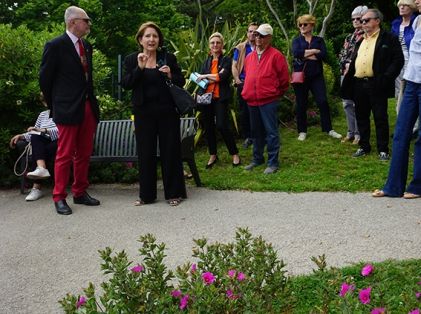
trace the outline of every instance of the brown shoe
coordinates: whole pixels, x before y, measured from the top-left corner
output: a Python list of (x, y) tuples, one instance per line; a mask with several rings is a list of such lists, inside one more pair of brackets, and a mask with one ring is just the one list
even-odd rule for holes
[(355, 138), (347, 136), (345, 137), (340, 141), (343, 143), (350, 142)]
[(421, 196), (421, 195), (415, 194), (409, 192), (405, 192), (403, 196), (403, 198), (408, 199), (413, 199), (420, 198)]

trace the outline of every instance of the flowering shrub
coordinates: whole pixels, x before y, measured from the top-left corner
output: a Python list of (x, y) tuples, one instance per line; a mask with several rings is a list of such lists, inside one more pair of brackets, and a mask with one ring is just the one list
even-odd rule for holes
[(139, 251), (141, 258), (139, 262), (131, 262), (124, 251), (114, 254), (110, 248), (99, 251), (102, 259), (101, 268), (108, 277), (108, 281), (101, 283), (102, 295), (97, 296), (92, 282), (85, 288), (82, 295), (69, 294), (59, 301), (66, 313), (179, 313), (184, 311), (191, 313), (367, 313), (375, 314), (386, 313), (401, 313), (420, 314), (419, 309), (421, 294), (421, 260), (409, 261), (406, 267), (396, 266), (391, 262), (373, 265), (357, 265), (340, 270), (336, 268), (328, 269), (325, 257), (312, 258), (318, 268), (311, 276), (287, 277), (284, 263), (277, 258), (277, 254), (271, 245), (260, 237), (252, 237), (248, 229), (237, 229), (234, 243), (224, 244), (220, 243), (208, 244), (206, 239), (194, 240), (193, 256), (196, 263), (187, 263), (176, 268), (174, 272), (167, 269), (164, 263), (165, 244), (157, 244), (155, 238), (150, 234), (140, 237), (141, 247)]

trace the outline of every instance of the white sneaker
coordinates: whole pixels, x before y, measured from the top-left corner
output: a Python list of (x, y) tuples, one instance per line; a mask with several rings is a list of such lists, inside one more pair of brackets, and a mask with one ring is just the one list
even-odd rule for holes
[(43, 192), (39, 189), (35, 188), (32, 188), (32, 189), (25, 199), (27, 201), (35, 201), (39, 199), (43, 196)]
[(48, 169), (41, 167), (37, 167), (34, 171), (30, 172), (27, 173), (27, 177), (30, 179), (46, 179), (50, 177), (50, 173), (49, 173)]
[(304, 132), (300, 132), (298, 138), (296, 138), (300, 141), (304, 141), (306, 138), (306, 133)]
[(329, 131), (328, 134), (330, 136), (337, 139), (341, 139), (342, 137), (342, 135), (338, 133), (332, 129), (332, 130)]

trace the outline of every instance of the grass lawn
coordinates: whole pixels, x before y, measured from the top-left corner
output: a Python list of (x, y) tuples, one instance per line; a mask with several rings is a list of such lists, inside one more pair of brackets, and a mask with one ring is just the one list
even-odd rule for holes
[[(232, 168), (231, 159), (223, 142), (219, 141), (218, 154), (220, 161), (210, 170), (204, 169), (209, 157), (205, 140), (201, 139), (196, 151), (196, 159), (203, 185), (213, 189), (232, 189), (258, 191), (275, 191), (294, 192), (317, 191), (346, 191), (351, 192), (370, 191), (383, 186), (387, 177), (389, 162), (382, 162), (378, 160), (376, 146), (374, 122), (372, 122), (371, 154), (360, 158), (352, 158), (351, 156), (359, 147), (350, 143), (343, 143), (322, 133), (319, 125), (309, 127), (307, 139), (303, 142), (297, 140), (297, 133), (294, 126), (290, 128), (282, 127), (281, 131), (280, 171), (271, 175), (263, 175), (264, 165), (247, 172), (242, 167)], [(333, 118), (333, 128), (342, 135), (346, 134), (347, 127), (344, 113), (341, 108), (339, 116)], [(238, 144), (243, 166), (248, 164), (251, 160), (252, 148), (243, 149), (240, 140)], [(390, 100), (389, 107), (390, 134), (392, 135), (396, 117), (395, 110), (395, 100)]]

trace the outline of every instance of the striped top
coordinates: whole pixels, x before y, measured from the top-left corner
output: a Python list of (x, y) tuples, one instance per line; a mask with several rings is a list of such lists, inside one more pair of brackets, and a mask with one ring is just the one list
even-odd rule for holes
[[(45, 110), (40, 113), (38, 117), (34, 126), (37, 128), (42, 129), (46, 128), (48, 131), (49, 136), (50, 134), (51, 141), (54, 141), (58, 139), (58, 129), (56, 125), (50, 117), (50, 110)], [(27, 142), (30, 142), (31, 134), (28, 133), (30, 132), (27, 132), (23, 134), (24, 137)]]

